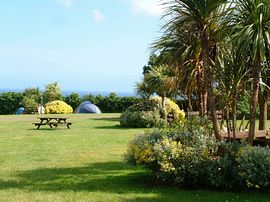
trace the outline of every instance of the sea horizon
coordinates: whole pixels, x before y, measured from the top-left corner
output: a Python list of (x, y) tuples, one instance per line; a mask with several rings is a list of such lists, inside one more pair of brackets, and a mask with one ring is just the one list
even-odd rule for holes
[[(97, 91), (75, 90), (61, 90), (63, 96), (66, 96), (71, 94), (72, 93), (77, 93), (81, 96), (92, 94), (93, 95), (98, 95), (107, 96), (111, 93), (116, 93), (116, 95), (120, 97), (128, 96), (136, 96), (134, 92), (124, 92), (110, 91), (112, 92), (106, 91)], [(26, 89), (18, 89), (0, 88), (0, 93), (11, 92), (22, 92)], [(42, 91), (45, 89), (39, 89)]]

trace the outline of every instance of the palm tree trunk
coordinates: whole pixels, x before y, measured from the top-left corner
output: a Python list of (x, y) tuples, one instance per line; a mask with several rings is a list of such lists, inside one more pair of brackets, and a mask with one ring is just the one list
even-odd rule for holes
[(259, 58), (258, 58), (254, 68), (253, 69), (252, 73), (253, 75), (253, 82), (251, 98), (250, 111), (250, 118), (249, 135), (248, 140), (249, 144), (253, 144), (254, 136), (255, 136), (256, 116), (256, 111), (258, 103), (258, 102), (259, 84), (261, 68), (260, 67), (260, 62)]
[(267, 113), (267, 104), (269, 97), (269, 92), (268, 90), (264, 90), (264, 92), (260, 93), (259, 96), (259, 109), (260, 113), (259, 118), (259, 130), (264, 130), (266, 129)]
[(165, 121), (166, 123), (167, 121), (167, 117), (166, 102), (166, 97), (164, 92), (164, 95), (162, 97), (162, 105), (163, 117)]
[(207, 115), (207, 92), (205, 88), (205, 82), (203, 70), (202, 71), (201, 65), (198, 65), (197, 78), (198, 93), (199, 97), (199, 114), (200, 116), (204, 116)]
[(233, 134), (233, 139), (236, 140), (236, 136), (237, 124), (237, 104), (236, 106), (237, 99), (236, 92), (233, 92), (232, 99), (232, 114), (233, 118), (232, 123), (233, 128), (232, 126)]
[(213, 87), (213, 80), (211, 68), (209, 62), (210, 64), (209, 57), (209, 47), (208, 40), (207, 27), (205, 26), (202, 31), (201, 35), (202, 53), (202, 58), (204, 70), (205, 86), (207, 91), (208, 97), (208, 103), (210, 111), (211, 118), (213, 125), (214, 133), (217, 140), (221, 140), (221, 135), (216, 113), (216, 109), (214, 96)]

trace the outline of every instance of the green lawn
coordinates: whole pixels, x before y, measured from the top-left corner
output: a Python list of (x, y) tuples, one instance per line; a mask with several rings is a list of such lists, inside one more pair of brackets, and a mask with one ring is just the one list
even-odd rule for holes
[(130, 166), (123, 161), (123, 155), (126, 150), (128, 142), (137, 134), (144, 131), (141, 129), (120, 129), (118, 119), (119, 114), (104, 114), (102, 115), (68, 115), (70, 121), (75, 122), (69, 130), (63, 127), (54, 130), (44, 127), (37, 131), (31, 123), (37, 121), (37, 115), (0, 116), (0, 202), (6, 202), (10, 201), (14, 202), (35, 201), (53, 202), (58, 201), (104, 201), (115, 202), (124, 201), (128, 202), (143, 201), (148, 201), (152, 202), (161, 201), (167, 202), (172, 201), (178, 202), (195, 201), (219, 202), (241, 201), (245, 202), (256, 201), (270, 201), (270, 192), (255, 193), (249, 192), (238, 193), (207, 191), (199, 190), (184, 190), (171, 187), (157, 186), (152, 183), (144, 169)]

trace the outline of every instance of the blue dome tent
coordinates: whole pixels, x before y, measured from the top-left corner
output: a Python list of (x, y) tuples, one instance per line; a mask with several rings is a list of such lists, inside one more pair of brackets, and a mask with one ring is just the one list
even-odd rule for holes
[(18, 115), (19, 115), (24, 113), (25, 109), (26, 108), (21, 107), (19, 108), (18, 108), (16, 112), (14, 113)]
[(85, 101), (83, 102), (76, 108), (75, 113), (88, 113), (101, 114), (101, 112), (99, 108), (95, 105), (93, 104), (89, 101)]

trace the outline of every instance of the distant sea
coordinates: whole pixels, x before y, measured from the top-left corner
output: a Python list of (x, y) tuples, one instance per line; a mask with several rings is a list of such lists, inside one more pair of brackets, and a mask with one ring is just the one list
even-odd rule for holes
[[(62, 90), (62, 95), (65, 96), (66, 96), (72, 93), (77, 93), (81, 96), (87, 95), (89, 94), (98, 95), (107, 96), (111, 93), (114, 92), (115, 94), (116, 92), (117, 96), (123, 97), (121, 96), (137, 96), (132, 92), (119, 92), (111, 91), (113, 92), (98, 91), (84, 91), (76, 90), (78, 91), (74, 90), (72, 91), (66, 90)], [(7, 92), (21, 92), (25, 89), (0, 89), (0, 93)], [(41, 90), (43, 90), (42, 88)]]

